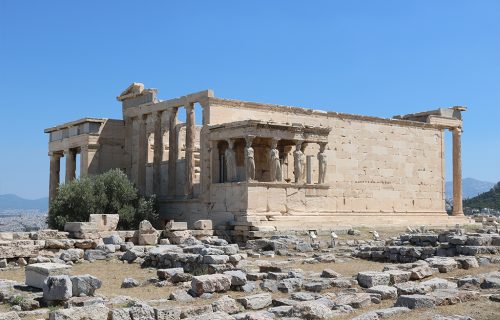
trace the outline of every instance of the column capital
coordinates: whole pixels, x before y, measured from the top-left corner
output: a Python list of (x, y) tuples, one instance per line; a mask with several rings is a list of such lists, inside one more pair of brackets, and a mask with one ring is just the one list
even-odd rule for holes
[(194, 110), (194, 104), (195, 103), (186, 101), (184, 104), (184, 106), (186, 110), (186, 112), (193, 112)]
[(318, 142), (318, 144), (320, 147), (320, 153), (323, 153), (325, 151), (327, 144), (327, 142)]
[(234, 144), (235, 140), (234, 138), (230, 138), (226, 139), (226, 140), (228, 144), (229, 149), (233, 149), (234, 148)]
[(245, 137), (246, 146), (248, 147), (251, 147), (254, 139), (255, 139), (256, 136), (254, 135), (248, 135), (246, 136)]
[(57, 158), (61, 158), (63, 154), (62, 152), (50, 151), (52, 152), (48, 152), (48, 156), (50, 157)]

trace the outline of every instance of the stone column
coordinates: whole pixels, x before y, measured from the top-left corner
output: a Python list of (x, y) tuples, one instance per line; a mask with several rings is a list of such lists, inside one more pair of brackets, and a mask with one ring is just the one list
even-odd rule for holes
[(226, 171), (227, 177), (226, 175), (227, 181), (228, 182), (235, 182), (237, 179), (236, 161), (235, 157), (234, 144), (234, 139), (228, 139), (227, 142), (228, 142), (228, 146), (226, 150), (225, 151)]
[(162, 110), (154, 114), (154, 144), (153, 167), (153, 193), (159, 198), (161, 191), (161, 164), (163, 156), (163, 141), (161, 120), (162, 118)]
[(76, 153), (73, 149), (68, 149), (64, 151), (64, 156), (66, 161), (65, 182), (66, 183), (68, 183), (76, 177)]
[(98, 160), (96, 156), (97, 150), (97, 146), (82, 146), (80, 149), (80, 177), (84, 177), (89, 175), (98, 174)]
[(49, 189), (49, 205), (54, 200), (57, 195), (59, 185), (60, 177), (60, 160), (61, 154), (55, 153), (51, 152), (53, 153), (49, 153), (50, 159), (50, 166)]
[(452, 130), (453, 144), (453, 149), (452, 153), (453, 159), (453, 208), (452, 215), (456, 216), (463, 215), (462, 200), (462, 172), (461, 149), (461, 140), (462, 128), (455, 128)]
[(139, 137), (138, 150), (138, 187), (139, 191), (144, 194), (146, 191), (146, 168), (148, 152), (148, 144), (146, 128), (147, 124), (147, 115), (143, 115), (142, 118), (139, 118)]
[(195, 165), (194, 156), (195, 128), (195, 122), (194, 103), (186, 103), (185, 107), (186, 111), (186, 147), (185, 158), (186, 164), (185, 168), (186, 170), (185, 174), (186, 178), (185, 185), (185, 190), (184, 192), (186, 197), (191, 197), (193, 191), (194, 169)]
[(306, 182), (307, 184), (311, 184), (312, 182), (312, 157), (314, 156), (309, 155), (307, 156), (306, 157)]
[(178, 144), (176, 128), (177, 122), (177, 116), (178, 108), (172, 108), (170, 112), (169, 125), (169, 144), (168, 177), (169, 177), (168, 184), (168, 191), (167, 196), (170, 198), (175, 198), (176, 192), (176, 163), (178, 156)]

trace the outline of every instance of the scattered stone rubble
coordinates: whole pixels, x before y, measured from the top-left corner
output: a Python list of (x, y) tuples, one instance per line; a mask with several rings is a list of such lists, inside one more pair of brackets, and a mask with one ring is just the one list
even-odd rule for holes
[[(326, 241), (311, 242), (296, 236), (276, 236), (248, 241), (244, 247), (213, 235), (211, 221), (203, 220), (195, 223), (195, 230), (189, 230), (184, 222), (171, 222), (161, 231), (155, 230), (148, 221), (143, 221), (137, 231), (115, 231), (118, 220), (113, 217), (92, 217), (90, 222), (69, 224), (66, 232), (44, 230), (32, 233), (2, 234), (0, 249), (3, 268), (25, 266), (26, 283), (0, 279), (0, 302), (11, 304), (13, 312), (0, 313), (0, 319), (19, 319), (29, 316), (53, 319), (131, 319), (242, 319), (328, 319), (358, 313), (353, 319), (381, 319), (423, 308), (436, 308), (437, 314), (440, 306), (457, 304), (477, 300), (486, 295), (492, 301), (500, 301), (500, 271), (476, 274), (472, 271), (482, 265), (500, 263), (498, 235), (485, 233), (458, 235), (452, 232), (403, 235), (389, 240), (357, 240), (339, 241), (334, 247)], [(71, 275), (72, 264), (89, 261), (115, 259), (156, 269), (156, 277), (143, 283), (123, 275), (122, 288), (152, 285), (163, 287), (171, 285), (174, 289), (169, 297), (158, 297), (160, 300), (140, 301), (126, 297), (109, 298), (98, 294), (103, 281), (91, 275)], [(335, 272), (335, 265), (361, 258), (390, 262), (376, 270), (365, 270), (352, 277)], [(463, 255), (463, 247), (487, 247), (488, 256), (480, 249), (476, 255)], [(453, 278), (440, 277), (457, 269), (471, 270), (471, 274)], [(324, 263), (327, 267), (318, 272), (296, 267)], [(383, 300), (391, 301), (392, 308), (375, 308)], [(46, 309), (56, 304), (57, 309)], [(272, 259), (279, 255), (285, 259)], [(364, 314), (358, 311), (369, 308)]]

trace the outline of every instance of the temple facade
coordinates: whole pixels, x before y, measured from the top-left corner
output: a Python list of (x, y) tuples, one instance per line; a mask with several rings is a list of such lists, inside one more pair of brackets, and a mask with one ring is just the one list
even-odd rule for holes
[[(50, 201), (56, 196), (60, 181), (60, 162), (65, 161), (65, 182), (75, 178), (77, 158), (79, 156), (79, 176), (98, 174), (113, 168), (122, 169), (143, 195), (156, 194), (160, 202), (162, 219), (193, 222), (200, 219), (211, 219), (216, 227), (230, 230), (236, 235), (255, 235), (262, 231), (279, 230), (329, 229), (335, 226), (352, 224), (372, 226), (381, 225), (450, 224), (463, 222), (461, 180), (461, 157), (462, 107), (442, 108), (426, 112), (396, 116), (390, 119), (218, 98), (209, 90), (167, 100), (158, 100), (156, 89), (145, 89), (142, 83), (133, 83), (117, 98), (122, 104), (123, 120), (87, 118), (45, 129), (49, 136), (50, 176)], [(453, 136), (453, 176), (454, 198), (453, 214), (449, 216), (445, 210), (445, 186), (444, 135), (449, 129)], [(180, 109), (185, 115), (185, 122), (178, 119)]]

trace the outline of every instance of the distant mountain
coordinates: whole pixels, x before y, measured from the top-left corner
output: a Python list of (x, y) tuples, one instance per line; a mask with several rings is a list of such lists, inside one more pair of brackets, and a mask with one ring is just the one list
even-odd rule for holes
[[(482, 181), (471, 178), (466, 178), (462, 180), (463, 198), (466, 199), (474, 197), (482, 193), (489, 191), (496, 183)], [(451, 181), (445, 183), (445, 191), (446, 199), (453, 199), (453, 186)]]
[(468, 199), (463, 202), (464, 207), (475, 208), (480, 209), (485, 208), (489, 208), (493, 209), (500, 210), (500, 182), (499, 182), (490, 190), (475, 197)]
[(31, 209), (33, 210), (37, 210), (45, 212), (48, 210), (48, 197), (33, 200), (25, 199), (13, 194), (5, 194), (0, 196), (0, 210), (12, 209), (27, 210)]

